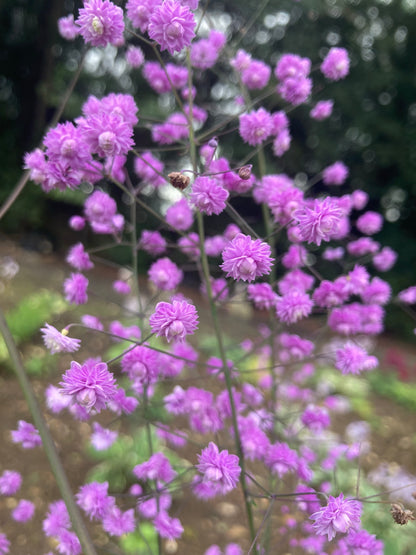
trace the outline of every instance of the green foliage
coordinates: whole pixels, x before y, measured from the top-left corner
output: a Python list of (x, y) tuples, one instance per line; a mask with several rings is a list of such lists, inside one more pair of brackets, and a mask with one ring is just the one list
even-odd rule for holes
[(141, 522), (137, 531), (123, 536), (120, 541), (122, 548), (127, 555), (146, 555), (150, 553), (157, 553), (158, 546), (157, 534), (153, 525), (147, 522)]
[[(32, 338), (46, 322), (55, 316), (63, 313), (67, 308), (67, 303), (60, 294), (46, 290), (40, 290), (40, 291), (23, 298), (16, 307), (10, 310), (6, 315), (6, 319), (11, 332), (15, 340), (18, 345)], [(27, 370), (37, 373), (41, 372), (42, 366), (44, 362), (42, 357), (40, 356), (29, 361)], [(8, 361), (8, 352), (7, 347), (2, 337), (0, 337), (0, 362)]]
[(369, 383), (372, 389), (378, 394), (389, 398), (401, 405), (411, 410), (416, 411), (416, 385), (411, 383), (400, 381), (394, 374), (378, 371), (373, 371), (369, 376)]

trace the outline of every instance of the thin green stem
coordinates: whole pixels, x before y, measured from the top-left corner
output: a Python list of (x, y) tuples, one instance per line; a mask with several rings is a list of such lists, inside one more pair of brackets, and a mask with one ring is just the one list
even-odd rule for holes
[(39, 432), (46, 455), (71, 519), (74, 531), (79, 540), (85, 555), (97, 555), (94, 545), (86, 528), (83, 520), (75, 501), (64, 469), (58, 454), (52, 437), (50, 433), (40, 408), (31, 384), (26, 374), (14, 340), (12, 336), (2, 311), (0, 309), (0, 329), (9, 352), (17, 378), (24, 395), (35, 425)]

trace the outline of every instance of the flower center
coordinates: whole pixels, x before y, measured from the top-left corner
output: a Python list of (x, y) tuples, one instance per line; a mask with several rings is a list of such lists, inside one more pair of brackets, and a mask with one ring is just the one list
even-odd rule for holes
[(91, 22), (91, 26), (92, 34), (95, 36), (99, 36), (103, 35), (104, 31), (104, 26), (102, 21), (98, 16), (94, 16)]

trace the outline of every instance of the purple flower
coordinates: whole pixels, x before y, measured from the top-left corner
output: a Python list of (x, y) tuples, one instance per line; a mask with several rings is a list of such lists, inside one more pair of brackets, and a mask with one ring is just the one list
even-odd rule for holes
[(373, 261), (372, 259), (373, 264), (377, 270), (384, 272), (390, 270), (394, 265), (397, 259), (397, 253), (389, 247), (384, 247), (380, 252), (373, 256)]
[(225, 35), (219, 31), (212, 30), (208, 38), (206, 39), (202, 39), (192, 44), (190, 56), (192, 66), (203, 70), (212, 67), (216, 62), (220, 53), (220, 52), (226, 41)]
[(272, 290), (271, 286), (267, 283), (258, 283), (256, 284), (250, 284), (247, 289), (248, 299), (252, 301), (257, 309), (264, 310), (264, 309), (268, 310), (274, 306), (278, 297), (276, 293)]
[(48, 513), (43, 521), (43, 531), (47, 537), (56, 536), (60, 536), (62, 532), (68, 529), (71, 525), (69, 515), (67, 511), (66, 506), (63, 500), (58, 501), (50, 504)]
[(85, 276), (79, 273), (72, 273), (71, 276), (64, 281), (64, 289), (65, 297), (68, 302), (72, 304), (85, 304), (88, 300), (87, 289), (89, 281)]
[(158, 303), (154, 312), (150, 317), (149, 322), (151, 327), (151, 331), (159, 336), (164, 336), (169, 343), (172, 339), (183, 341), (186, 335), (194, 333), (198, 326), (198, 315), (195, 306), (185, 301), (173, 301), (172, 303), (162, 302)]
[(378, 361), (376, 357), (368, 355), (365, 350), (355, 343), (348, 341), (342, 349), (337, 349), (335, 367), (340, 370), (341, 370), (342, 374), (358, 374), (362, 371), (366, 370), (370, 370), (378, 366)]
[(30, 520), (33, 516), (35, 509), (34, 504), (30, 501), (24, 499), (19, 501), (18, 505), (16, 506), (12, 512), (12, 517), (14, 521), (21, 522), (26, 522)]
[(162, 124), (153, 125), (152, 130), (152, 139), (160, 144), (172, 144), (183, 139), (187, 138), (189, 133), (188, 128), (188, 121), (185, 115), (179, 112), (175, 112), (168, 117), (166, 121)]
[(74, 40), (79, 33), (79, 28), (75, 25), (74, 18), (73, 14), (69, 14), (68, 16), (59, 18), (58, 21), (58, 30), (60, 35), (67, 40)]
[(122, 513), (122, 511), (115, 505), (109, 509), (104, 516), (102, 523), (103, 529), (111, 535), (116, 536), (121, 536), (125, 534), (130, 533), (134, 531), (136, 526), (134, 514), (134, 509), (130, 509)]
[(148, 27), (150, 17), (154, 10), (156, 6), (161, 4), (162, 0), (128, 0), (126, 4), (126, 8), (127, 16), (131, 21), (134, 27), (139, 28), (142, 33), (146, 32)]
[(74, 338), (67, 337), (68, 330), (64, 328), (61, 333), (54, 327), (46, 323), (45, 322), (45, 327), (40, 329), (42, 333), (44, 343), (46, 347), (50, 350), (51, 354), (62, 352), (75, 352), (80, 348), (81, 340)]
[(273, 122), (271, 114), (263, 108), (259, 108), (257, 111), (253, 111), (249, 113), (241, 115), (239, 119), (239, 129), (240, 135), (245, 142), (252, 146), (260, 145), (263, 142), (273, 133)]
[(229, 195), (228, 191), (218, 184), (216, 180), (209, 177), (200, 176), (196, 178), (193, 184), (190, 199), (194, 206), (204, 213), (210, 215), (214, 214), (218, 215), (226, 208), (226, 201)]
[(200, 257), (199, 238), (198, 233), (192, 232), (185, 236), (181, 237), (178, 241), (178, 245), (181, 251), (182, 252), (187, 255), (190, 259), (194, 260), (198, 260)]
[(207, 448), (203, 449), (201, 453), (198, 457), (199, 462), (196, 466), (197, 470), (203, 474), (203, 481), (207, 482), (213, 486), (217, 494), (226, 494), (237, 486), (241, 470), (238, 457), (232, 454), (229, 454), (227, 450), (220, 451), (215, 443), (210, 442)]
[(10, 543), (5, 534), (1, 533), (0, 534), (0, 555), (6, 555), (9, 553)]
[(290, 54), (284, 54), (280, 59), (275, 69), (275, 75), (277, 79), (281, 81), (298, 76), (306, 77), (309, 75), (311, 68), (311, 60), (307, 58), (302, 58), (297, 55), (288, 53)]
[(139, 243), (139, 248), (154, 256), (162, 254), (166, 249), (166, 241), (158, 231), (143, 230)]
[(348, 74), (349, 70), (349, 65), (350, 63), (348, 53), (344, 48), (331, 48), (323, 61), (321, 65), (321, 70), (324, 75), (328, 79), (335, 81), (342, 79)]
[(322, 241), (329, 241), (331, 237), (338, 229), (343, 213), (334, 199), (328, 197), (323, 200), (315, 199), (312, 207), (305, 205), (294, 212), (293, 217), (298, 221), (298, 225), (302, 239), (310, 243), (314, 243), (319, 246)]
[(82, 243), (77, 243), (76, 245), (72, 246), (65, 260), (78, 271), (85, 271), (90, 269), (94, 266), (90, 259), (88, 253), (86, 252)]
[(270, 273), (274, 259), (271, 258), (271, 250), (269, 245), (259, 239), (253, 240), (250, 236), (241, 234), (236, 235), (222, 253), (223, 263), (220, 267), (227, 273), (227, 277), (232, 277), (237, 280), (249, 281), (250, 282), (263, 275)]
[(126, 155), (134, 144), (132, 123), (126, 120), (115, 111), (108, 113), (104, 111), (88, 115), (86, 118), (80, 118), (79, 126), (82, 132), (83, 138), (88, 145), (92, 153), (97, 153), (100, 158), (113, 157), (117, 155)]
[(126, 53), (126, 60), (129, 65), (134, 68), (138, 68), (141, 67), (144, 62), (144, 55), (142, 49), (139, 47), (130, 45), (127, 50)]
[(182, 198), (176, 203), (169, 207), (166, 213), (166, 222), (171, 226), (176, 229), (181, 231), (185, 231), (189, 229), (192, 225), (193, 221), (192, 211), (190, 208), (186, 199)]
[(12, 430), (11, 433), (13, 443), (21, 443), (23, 448), (27, 449), (31, 449), (38, 446), (42, 444), (42, 441), (38, 431), (33, 425), (22, 420), (18, 422), (18, 430)]
[(57, 548), (59, 552), (63, 555), (81, 555), (82, 550), (80, 542), (78, 538), (74, 532), (67, 530), (62, 530), (57, 538), (58, 540), (58, 544)]
[(117, 208), (115, 201), (107, 194), (102, 191), (94, 191), (86, 200), (84, 206), (85, 215), (94, 232), (98, 234), (105, 234), (120, 231), (123, 226), (123, 222), (119, 222), (119, 215), (116, 214)]
[(320, 407), (313, 405), (308, 405), (303, 413), (301, 417), (301, 422), (309, 429), (314, 432), (319, 432), (326, 428), (330, 426), (330, 418), (328, 412), (326, 408)]
[(134, 475), (140, 480), (158, 480), (166, 483), (172, 481), (175, 477), (177, 473), (173, 469), (170, 462), (164, 454), (159, 451), (151, 456), (149, 460), (141, 464), (135, 466), (133, 470)]
[(377, 540), (376, 536), (371, 534), (365, 530), (353, 530), (351, 529), (346, 537), (339, 541), (338, 544), (340, 548), (340, 552), (336, 551), (337, 555), (343, 555), (347, 553), (354, 553), (358, 555), (384, 555), (384, 548), (382, 540)]
[(275, 304), (277, 317), (283, 322), (290, 324), (296, 323), (299, 320), (306, 317), (312, 312), (313, 302), (309, 296), (304, 292), (298, 289), (294, 288), (277, 299)]
[(149, 19), (148, 31), (149, 37), (157, 42), (160, 46), (162, 50), (167, 50), (171, 54), (179, 52), (185, 47), (190, 46), (191, 42), (195, 35), (194, 31), (196, 24), (193, 14), (187, 6), (183, 6), (178, 2), (174, 0), (165, 0), (165, 2), (155, 8)]
[(115, 502), (114, 497), (108, 495), (108, 482), (98, 483), (100, 482), (92, 482), (83, 486), (82, 485), (76, 496), (77, 504), (83, 509), (90, 519), (94, 519), (101, 520), (108, 511), (114, 506)]
[(333, 108), (333, 100), (324, 100), (318, 102), (311, 111), (310, 114), (311, 118), (316, 120), (321, 121), (327, 118), (331, 115)]
[(128, 373), (129, 379), (135, 382), (138, 381), (145, 384), (150, 384), (155, 382), (159, 373), (159, 353), (145, 345), (138, 345), (131, 350), (126, 352), (123, 356), (121, 362), (122, 371)]
[(148, 272), (149, 279), (159, 290), (168, 291), (175, 289), (181, 282), (183, 278), (183, 273), (173, 261), (166, 257), (158, 260), (152, 264)]
[[(164, 164), (149, 152), (143, 152), (140, 156), (135, 158), (134, 163), (134, 168), (135, 172), (145, 183), (150, 184), (157, 188), (167, 182), (166, 181), (163, 176)], [(153, 78), (152, 80), (153, 84), (155, 82)]]
[(265, 457), (265, 463), (270, 469), (272, 473), (277, 475), (280, 478), (289, 472), (297, 470), (298, 464), (298, 454), (285, 443), (276, 443), (271, 445)]
[(5, 470), (0, 477), (0, 494), (8, 496), (13, 495), (19, 490), (22, 482), (22, 478), (19, 472), (15, 471)]
[(289, 150), (291, 142), (291, 135), (288, 129), (281, 129), (276, 136), (273, 142), (273, 151), (276, 157), (280, 157)]
[(383, 223), (383, 217), (379, 213), (372, 211), (368, 211), (362, 215), (357, 219), (356, 226), (358, 230), (362, 233), (366, 235), (372, 235), (379, 232), (381, 230)]
[(120, 280), (115, 280), (112, 285), (114, 291), (122, 295), (129, 295), (131, 291), (131, 287), (130, 286), (126, 281)]
[(99, 423), (95, 422), (93, 424), (93, 432), (91, 435), (91, 444), (95, 450), (99, 451), (103, 451), (109, 449), (113, 444), (116, 440), (118, 436), (118, 432), (102, 427)]
[(327, 185), (342, 185), (347, 177), (349, 172), (348, 168), (342, 162), (338, 161), (333, 164), (327, 167), (323, 171), (323, 182)]
[(170, 517), (167, 512), (161, 511), (156, 517), (153, 521), (155, 528), (161, 537), (166, 538), (171, 540), (179, 538), (182, 534), (184, 530), (181, 524), (179, 519)]
[(107, 364), (100, 362), (98, 363), (94, 360), (84, 362), (83, 366), (72, 360), (71, 367), (63, 376), (63, 380), (60, 384), (64, 394), (72, 396), (73, 402), (82, 405), (89, 411), (100, 412), (115, 395), (117, 388), (113, 374), (108, 371)]
[(270, 78), (271, 72), (271, 68), (261, 60), (252, 60), (246, 68), (242, 70), (241, 80), (246, 86), (249, 90), (256, 90), (264, 88), (268, 83)]
[(302, 104), (308, 99), (312, 89), (312, 79), (300, 75), (288, 78), (278, 85), (277, 90), (284, 100), (295, 106)]
[(361, 506), (358, 501), (351, 499), (345, 499), (342, 493), (335, 498), (331, 496), (327, 505), (311, 515), (311, 519), (315, 521), (312, 525), (318, 535), (327, 535), (329, 541), (333, 539), (337, 533), (345, 533), (360, 526)]
[(108, 0), (89, 0), (84, 3), (84, 8), (79, 9), (79, 16), (76, 22), (80, 28), (79, 32), (83, 37), (86, 43), (90, 43), (94, 46), (105, 46), (110, 43), (116, 46), (123, 42), (124, 23), (123, 14), (123, 10)]
[(57, 414), (65, 408), (69, 407), (71, 403), (71, 399), (67, 396), (62, 393), (62, 390), (50, 384), (45, 391), (46, 404), (48, 408), (52, 413)]

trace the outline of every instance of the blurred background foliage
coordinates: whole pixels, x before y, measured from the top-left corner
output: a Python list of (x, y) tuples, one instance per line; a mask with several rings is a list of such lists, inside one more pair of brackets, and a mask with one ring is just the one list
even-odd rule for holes
[[(348, 48), (352, 60), (350, 75), (340, 83), (326, 83), (318, 71), (313, 72), (314, 89), (313, 102), (290, 111), (293, 146), (281, 159), (268, 159), (268, 172), (287, 173), (302, 183), (336, 160), (343, 160), (350, 170), (349, 182), (353, 189), (362, 188), (371, 194), (368, 208), (381, 210), (387, 222), (376, 240), (393, 247), (400, 255), (399, 262), (386, 277), (392, 284), (395, 292), (415, 282), (416, 254), (416, 73), (414, 53), (416, 49), (416, 0), (272, 0), (266, 1), (212, 0), (209, 4), (210, 23), (228, 32), (230, 46), (243, 48), (274, 66), (282, 53), (289, 52), (310, 57), (315, 69), (331, 46)], [(56, 18), (76, 12), (83, 3), (71, 0), (3, 0), (0, 9), (0, 124), (3, 131), (0, 136), (0, 203), (6, 199), (21, 174), (23, 153), (37, 146), (83, 55), (84, 47), (81, 39), (67, 43), (57, 33)], [(77, 117), (88, 94), (102, 96), (111, 92), (127, 92), (135, 96), (142, 119), (135, 138), (139, 149), (149, 144), (150, 134), (144, 116), (161, 117), (169, 102), (158, 101), (139, 71), (126, 67), (123, 47), (118, 52), (110, 47), (104, 50), (91, 49), (87, 54), (85, 68), (65, 111), (63, 120)], [(57, 250), (65, 245), (66, 237), (62, 231), (78, 195), (54, 194), (47, 198), (34, 184), (29, 184), (12, 209), (0, 223), (0, 229), (25, 240), (33, 234), (46, 235)], [(206, 74), (205, 98), (198, 98), (199, 105), (220, 104), (226, 108), (235, 100), (237, 82), (225, 84), (221, 77), (231, 74), (225, 60), (217, 73)], [(318, 100), (334, 98), (335, 108), (330, 120), (317, 122), (309, 118), (310, 107)], [(241, 159), (247, 152), (223, 135), (221, 139), (223, 152), (235, 160)], [(285, 106), (276, 94), (264, 101), (267, 109), (280, 109)], [(402, 314), (393, 312), (389, 326), (401, 330)], [(152, 52), (138, 42), (148, 59), (153, 58)], [(318, 181), (315, 192), (322, 190)]]

